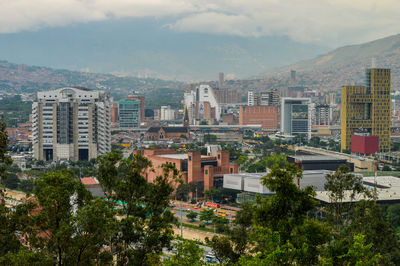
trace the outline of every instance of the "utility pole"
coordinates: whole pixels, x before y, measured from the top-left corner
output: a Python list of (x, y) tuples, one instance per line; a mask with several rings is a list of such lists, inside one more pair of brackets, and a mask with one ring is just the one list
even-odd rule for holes
[(181, 236), (183, 239), (183, 231), (182, 216), (182, 211), (183, 213), (182, 207), (182, 203), (180, 203), (180, 220), (181, 232)]

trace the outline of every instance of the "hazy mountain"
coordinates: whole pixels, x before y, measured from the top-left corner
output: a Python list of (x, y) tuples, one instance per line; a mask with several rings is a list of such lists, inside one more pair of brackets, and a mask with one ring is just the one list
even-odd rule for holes
[(116, 98), (124, 97), (134, 91), (138, 91), (142, 94), (147, 95), (156, 94), (159, 89), (170, 91), (178, 91), (180, 95), (182, 92), (183, 84), (180, 82), (167, 81), (159, 79), (149, 78), (123, 77), (107, 74), (91, 73), (48, 68), (49, 67), (32, 66), (21, 64), (10, 63), (6, 61), (0, 61), (0, 91), (25, 92), (34, 92), (44, 90), (54, 89), (69, 86), (81, 86), (93, 89), (97, 89), (110, 90)]
[(37, 65), (74, 70), (85, 70), (98, 73), (110, 73), (141, 77), (155, 77), (170, 80), (214, 80), (218, 78), (218, 72), (224, 72), (229, 77), (246, 78), (275, 67), (283, 66), (318, 55), (330, 50), (320, 45), (316, 45), (294, 42), (290, 38), (281, 36), (261, 37), (245, 37), (226, 35), (218, 35), (190, 32), (177, 32), (164, 25), (169, 21), (149, 19), (120, 19), (107, 21), (86, 23), (54, 28), (46, 28), (36, 31), (24, 31), (17, 33), (0, 35), (0, 58), (12, 62), (22, 64)]
[(392, 88), (396, 89), (400, 88), (400, 34), (357, 45), (344, 46), (310, 60), (303, 61), (283, 68), (279, 68), (275, 71), (268, 72), (267, 76), (279, 77), (288, 81), (290, 68), (297, 70), (297, 83), (330, 89), (337, 89), (344, 85), (361, 84), (365, 81), (365, 69), (373, 66), (383, 68), (390, 68), (392, 71)]

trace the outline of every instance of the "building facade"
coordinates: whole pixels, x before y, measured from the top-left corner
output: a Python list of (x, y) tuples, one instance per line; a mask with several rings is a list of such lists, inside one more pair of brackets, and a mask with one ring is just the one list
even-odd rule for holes
[[(223, 150), (224, 151), (218, 150), (216, 156), (209, 156), (203, 155), (199, 152), (193, 152), (176, 154), (174, 150), (162, 149), (146, 149), (139, 152), (152, 162), (153, 170), (147, 168), (145, 175), (147, 182), (154, 182), (156, 177), (163, 174), (163, 170), (162, 165), (168, 163), (172, 163), (177, 169), (182, 176), (183, 183), (187, 184), (192, 182), (201, 184), (204, 188), (204, 190), (208, 190), (213, 187), (222, 187), (223, 179), (223, 174), (234, 173), (238, 173), (238, 165), (230, 163), (230, 156), (229, 151)], [(179, 185), (179, 181), (174, 184), (175, 188)]]
[(330, 106), (327, 104), (320, 104), (315, 106), (315, 125), (330, 125)]
[(124, 101), (120, 101), (119, 104), (119, 118), (120, 128), (125, 129), (131, 129), (140, 127), (140, 120), (141, 114), (140, 105), (140, 101), (134, 100), (126, 100)]
[(34, 157), (39, 160), (49, 161), (68, 160), (76, 161), (81, 160), (88, 160), (111, 151), (111, 124), (110, 111), (112, 103), (112, 99), (109, 94), (103, 91), (91, 90), (84, 88), (69, 87), (52, 91), (38, 92), (36, 100), (32, 103), (33, 135), (32, 143), (33, 145)]
[(342, 88), (341, 126), (341, 150), (350, 150), (351, 146), (351, 136), (357, 133), (367, 134), (371, 136), (377, 136), (379, 139), (379, 152), (390, 152), (391, 107), (391, 73), (390, 69), (379, 69), (375, 68), (366, 70), (366, 86), (346, 86)]
[(216, 121), (219, 121), (221, 117), (221, 106), (215, 93), (214, 89), (208, 85), (199, 85), (196, 89), (188, 92), (185, 92), (184, 97), (184, 104), (188, 111), (189, 123), (192, 125), (198, 124), (200, 121), (205, 120), (211, 124)]
[(145, 97), (143, 96), (133, 95), (129, 95), (128, 97), (128, 101), (129, 100), (139, 101), (140, 103), (140, 122), (143, 122), (145, 119)]
[(249, 106), (253, 106), (266, 105), (270, 106), (273, 105), (278, 105), (279, 103), (279, 93), (277, 89), (271, 89), (269, 90), (256, 93), (253, 91), (248, 91), (248, 97), (247, 102)]
[(309, 140), (311, 137), (311, 107), (310, 109), (311, 101), (309, 98), (289, 98), (283, 97), (281, 103), (281, 132), (285, 134), (293, 135), (297, 135), (301, 134), (306, 135)]
[(190, 132), (188, 127), (150, 127), (145, 134), (146, 140), (153, 141), (178, 140), (189, 140), (190, 138)]
[(261, 125), (261, 129), (273, 129), (271, 130), (277, 129), (278, 125), (278, 117), (277, 106), (240, 106), (239, 113), (239, 125)]
[(163, 121), (167, 121), (174, 120), (175, 118), (175, 110), (173, 109), (169, 106), (161, 106), (160, 111), (160, 120)]

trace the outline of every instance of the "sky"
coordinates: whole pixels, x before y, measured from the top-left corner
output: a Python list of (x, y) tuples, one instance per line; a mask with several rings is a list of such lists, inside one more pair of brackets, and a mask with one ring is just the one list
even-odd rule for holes
[[(206, 62), (199, 62), (200, 70), (192, 67), (188, 68), (186, 58), (192, 63), (204, 58), (213, 65), (217, 64), (219, 68), (227, 68), (227, 72), (240, 77), (249, 76), (254, 71), (275, 67), (306, 59), (340, 46), (365, 42), (399, 33), (400, 25), (400, 1), (395, 0), (222, 0), (57, 0), (0, 0), (0, 49), (0, 59), (15, 60), (19, 63), (36, 64), (99, 71), (133, 74), (148, 72), (161, 77), (182, 79), (211, 78), (212, 73), (218, 69), (203, 70)], [(118, 51), (104, 44), (108, 38), (114, 38), (116, 43), (120, 39), (134, 42), (131, 48), (119, 46)], [(146, 50), (146, 43), (142, 38), (150, 38), (153, 42), (162, 43), (167, 39), (168, 47)], [(232, 62), (223, 64), (219, 63), (233, 56), (239, 60), (233, 64), (244, 64), (249, 71), (231, 68)], [(77, 44), (74, 50), (66, 44), (71, 42), (71, 38), (77, 38), (87, 42), (81, 49)], [(107, 56), (106, 62), (91, 63), (92, 58), (110, 51), (114, 56)], [(211, 49), (224, 51), (226, 55), (213, 61), (215, 55), (211, 52), (209, 57), (206, 51)], [(171, 71), (167, 66), (161, 67), (157, 66), (157, 57), (163, 62), (171, 62), (175, 64)], [(263, 47), (274, 50), (282, 59), (278, 60), (270, 53), (263, 51)], [(207, 48), (196, 55), (199, 44), (203, 39)], [(143, 61), (135, 63), (123, 63), (131, 55), (131, 61)], [(45, 42), (46, 51), (40, 51), (40, 45)], [(98, 53), (91, 56), (93, 46), (98, 49)], [(126, 39), (125, 35), (134, 35), (137, 39)], [(68, 58), (75, 59), (76, 63), (65, 62)], [(61, 49), (65, 53), (65, 57), (59, 55)], [(31, 47), (23, 46), (28, 41)], [(246, 56), (250, 57), (249, 62), (245, 62)], [(248, 67), (254, 63), (254, 69)], [(56, 47), (65, 45), (64, 49)], [(197, 48), (190, 50), (187, 46)], [(101, 39), (95, 36), (101, 34)]]

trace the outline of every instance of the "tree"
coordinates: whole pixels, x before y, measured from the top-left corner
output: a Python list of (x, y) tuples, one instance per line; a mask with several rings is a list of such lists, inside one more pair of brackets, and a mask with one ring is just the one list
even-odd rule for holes
[(202, 261), (204, 250), (197, 245), (197, 243), (191, 240), (178, 240), (174, 245), (175, 251), (173, 255), (166, 259), (163, 263), (163, 265), (172, 266), (178, 265), (189, 266), (199, 266), (203, 265)]
[(73, 227), (74, 235), (71, 241), (71, 245), (68, 251), (67, 264), (80, 265), (92, 265), (96, 263), (104, 265), (112, 263), (112, 255), (111, 250), (103, 249), (104, 246), (109, 246), (111, 243), (111, 237), (114, 235), (116, 227), (116, 222), (113, 210), (109, 208), (109, 204), (102, 199), (96, 198), (87, 203), (86, 205), (78, 209), (73, 219)]
[(208, 223), (210, 221), (212, 221), (215, 215), (214, 214), (214, 210), (212, 209), (205, 209), (200, 212), (200, 220), (202, 221), (206, 221)]
[(387, 209), (387, 213), (386, 217), (387, 221), (393, 225), (395, 227), (399, 227), (400, 225), (400, 204), (392, 204), (394, 205), (390, 205)]
[(32, 180), (21, 180), (21, 182), (19, 184), (19, 189), (20, 189), (25, 192), (29, 193), (33, 192), (34, 186), (34, 184)]
[(45, 252), (51, 257), (57, 258), (58, 265), (64, 265), (68, 261), (70, 256), (69, 251), (74, 248), (73, 243), (74, 236), (77, 232), (74, 229), (75, 224), (74, 215), (79, 207), (82, 207), (87, 201), (91, 200), (91, 195), (83, 186), (78, 179), (76, 179), (71, 171), (65, 170), (60, 171), (55, 171), (44, 175), (36, 181), (34, 192), (37, 200), (36, 206), (28, 214), (31, 219), (30, 226), (26, 232), (26, 236), (30, 245)]
[(28, 248), (23, 247), (16, 252), (11, 253), (11, 252), (4, 256), (0, 257), (0, 264), (3, 265), (22, 265), (49, 266), (53, 266), (54, 262), (52, 258), (48, 257), (47, 255), (42, 252), (38, 250), (33, 251), (28, 249)]
[(146, 171), (151, 169), (151, 162), (140, 154), (134, 155), (132, 159), (123, 159), (118, 155), (114, 153), (110, 153), (99, 158), (99, 173), (98, 178), (110, 202), (114, 203), (121, 218), (117, 224), (118, 233), (113, 240), (114, 251), (117, 256), (117, 261), (120, 265), (124, 264), (143, 265), (149, 263), (155, 263), (159, 262), (163, 247), (169, 247), (173, 236), (172, 223), (176, 220), (168, 209), (169, 201), (169, 197), (173, 190), (171, 183), (179, 180), (179, 171), (171, 164), (167, 164), (163, 165), (163, 174), (156, 177), (153, 183), (148, 183), (144, 176)]
[(192, 211), (190, 212), (185, 216), (189, 219), (190, 219), (190, 222), (192, 222), (197, 218), (198, 214)]
[(330, 203), (326, 208), (328, 221), (335, 225), (337, 230), (343, 226), (344, 222), (344, 217), (350, 210), (354, 201), (356, 196), (360, 194), (366, 197), (372, 197), (372, 195), (363, 185), (361, 176), (357, 176), (350, 173), (350, 169), (346, 166), (342, 164), (334, 173), (330, 173), (325, 176), (327, 181), (324, 186), (325, 190), (327, 190), (329, 195)]
[(391, 171), (392, 170), (388, 165), (384, 165), (382, 169), (382, 171)]
[(10, 209), (6, 207), (4, 198), (3, 183), (5, 180), (7, 175), (6, 168), (12, 164), (11, 157), (7, 154), (8, 150), (7, 148), (8, 138), (6, 130), (6, 126), (3, 115), (0, 120), (0, 257), (3, 256), (9, 252), (14, 252), (18, 250), (20, 245), (19, 241), (16, 237), (16, 233), (17, 229), (16, 226), (15, 221), (13, 221)]
[(279, 232), (281, 240), (285, 242), (289, 240), (295, 226), (302, 224), (306, 216), (307, 212), (314, 208), (315, 202), (312, 197), (314, 194), (313, 188), (309, 186), (301, 190), (294, 181), (302, 177), (302, 171), (292, 164), (287, 163), (283, 169), (282, 169), (277, 166), (273, 167), (270, 173), (262, 178), (262, 184), (266, 186), (270, 191), (275, 192), (273, 196), (265, 198), (258, 197), (257, 201), (258, 205), (255, 209), (255, 223), (257, 226), (268, 227), (273, 231)]
[[(376, 265), (380, 265), (381, 257), (379, 253), (377, 254), (372, 251), (373, 243), (364, 245), (365, 239), (365, 235), (359, 234), (354, 236), (354, 240), (351, 246), (348, 250), (346, 254), (340, 256), (341, 265), (370, 265), (368, 266)], [(320, 265), (336, 265), (332, 258), (320, 257)]]
[(350, 239), (357, 235), (361, 234), (365, 236), (365, 242), (372, 245), (371, 251), (377, 254), (381, 254), (383, 263), (386, 265), (392, 263), (395, 265), (400, 265), (400, 244), (396, 235), (395, 229), (389, 223), (385, 221), (383, 213), (379, 205), (378, 205), (373, 201), (368, 201), (362, 200), (356, 204), (354, 208), (352, 208), (348, 215), (348, 225), (343, 229), (344, 236)]
[(12, 161), (11, 157), (7, 154), (8, 150), (8, 145), (7, 147), (8, 142), (8, 138), (6, 130), (6, 124), (4, 118), (4, 116), (1, 116), (0, 123), (0, 181), (2, 181), (5, 179), (5, 175), (7, 167), (11, 165)]
[(283, 242), (280, 237), (278, 232), (272, 232), (269, 228), (263, 227), (255, 227), (254, 232), (252, 237), (257, 245), (257, 252), (254, 256), (249, 254), (241, 257), (239, 261), (239, 265), (251, 266), (252, 265), (298, 265), (296, 260), (296, 256), (299, 252), (289, 241)]
[(1, 200), (0, 203), (0, 258), (5, 255), (9, 253), (16, 252), (20, 249), (20, 243), (16, 236), (17, 229), (17, 225), (15, 220), (13, 214), (10, 209), (6, 207), (4, 200)]
[(213, 216), (212, 222), (214, 223), (216, 230), (218, 233), (222, 233), (229, 232), (229, 228), (228, 223), (229, 225), (229, 220), (224, 217), (219, 216), (215, 215)]
[(330, 242), (332, 238), (331, 227), (326, 223), (320, 222), (314, 219), (306, 219), (303, 224), (299, 225), (294, 228), (293, 234), (291, 242), (295, 248), (297, 248), (299, 251), (297, 255), (297, 262), (301, 265), (317, 265), (319, 256), (324, 250), (325, 244)]
[(176, 199), (179, 200), (187, 201), (189, 197), (190, 188), (188, 184), (182, 183), (180, 184), (179, 184), (176, 190)]
[(233, 224), (228, 232), (227, 236), (215, 236), (210, 240), (206, 239), (207, 243), (210, 245), (219, 261), (233, 264), (238, 262), (239, 258), (245, 254), (249, 248), (251, 244), (250, 233), (250, 228), (252, 224), (253, 214), (253, 206), (248, 202), (246, 202), (241, 205), (241, 210), (237, 213), (236, 218)]
[(3, 182), (5, 186), (6, 187), (10, 189), (17, 189), (19, 185), (20, 181), (18, 177), (15, 173), (12, 173), (8, 172), (7, 174), (6, 172), (5, 178)]

